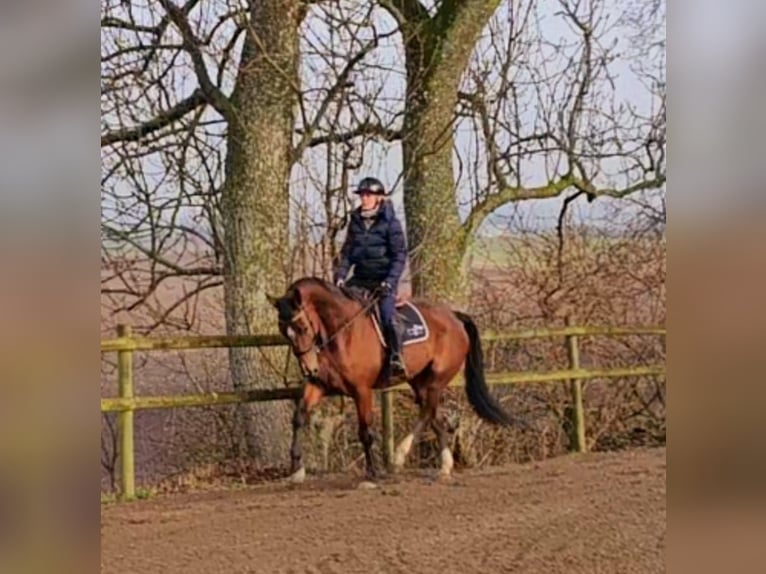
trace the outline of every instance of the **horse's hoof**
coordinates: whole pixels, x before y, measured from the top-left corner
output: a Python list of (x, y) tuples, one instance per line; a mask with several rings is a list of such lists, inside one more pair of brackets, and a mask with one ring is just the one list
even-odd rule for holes
[(305, 482), (306, 474), (305, 467), (302, 467), (287, 478), (288, 482), (295, 484), (299, 484)]
[(440, 471), (436, 477), (436, 482), (443, 484), (451, 483), (454, 479), (452, 474), (448, 472)]
[(377, 483), (370, 480), (365, 480), (365, 481), (360, 482), (356, 489), (363, 490), (370, 490), (379, 488), (379, 485)]

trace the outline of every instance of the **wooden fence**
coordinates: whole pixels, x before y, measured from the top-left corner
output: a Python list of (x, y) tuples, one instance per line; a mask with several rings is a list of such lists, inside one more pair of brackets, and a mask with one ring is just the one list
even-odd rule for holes
[[(118, 412), (118, 454), (120, 462), (121, 498), (127, 500), (135, 498), (135, 472), (133, 415), (135, 410), (178, 408), (221, 405), (276, 400), (296, 400), (303, 394), (297, 380), (291, 387), (233, 392), (143, 397), (135, 397), (133, 375), (133, 354), (138, 351), (188, 350), (210, 348), (285, 346), (288, 342), (280, 335), (228, 336), (203, 336), (148, 338), (133, 336), (129, 325), (120, 325), (117, 330), (118, 338), (101, 341), (101, 353), (116, 352), (118, 356), (118, 398), (101, 398), (101, 412)], [(562, 328), (521, 330), (507, 333), (486, 332), (482, 336), (483, 342), (563, 337), (567, 344), (568, 369), (543, 372), (508, 372), (487, 374), (487, 383), (492, 385), (568, 381), (571, 390), (574, 435), (576, 449), (583, 453), (586, 449), (582, 381), (586, 379), (637, 376), (665, 375), (665, 364), (604, 369), (587, 369), (580, 366), (579, 337), (591, 336), (666, 335), (664, 327), (637, 327), (623, 328), (568, 325)], [(405, 383), (381, 392), (384, 456), (389, 465), (393, 456), (394, 444), (392, 391), (409, 388)], [(449, 386), (462, 386), (464, 382), (461, 374)]]

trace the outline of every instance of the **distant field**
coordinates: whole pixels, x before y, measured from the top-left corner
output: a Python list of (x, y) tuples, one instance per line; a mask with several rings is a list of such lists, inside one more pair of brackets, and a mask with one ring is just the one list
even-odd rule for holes
[[(521, 267), (529, 269), (530, 265), (543, 266), (545, 257), (556, 253), (558, 246), (558, 240), (553, 232), (548, 236), (518, 235), (506, 235), (494, 237), (479, 237), (475, 239), (469, 251), (471, 267), (476, 270), (485, 269), (511, 269)], [(578, 237), (577, 241), (581, 249), (583, 245), (593, 252), (626, 243), (634, 243), (637, 247), (640, 240), (631, 238), (595, 235), (587, 238)], [(571, 240), (568, 240), (567, 246), (571, 246)]]
[(539, 267), (544, 266), (540, 255), (546, 252), (545, 241), (541, 238), (505, 236), (499, 237), (480, 237), (475, 239), (469, 251), (470, 267), (475, 270), (498, 269), (504, 269), (509, 270), (515, 268), (523, 267), (528, 269), (532, 265)]

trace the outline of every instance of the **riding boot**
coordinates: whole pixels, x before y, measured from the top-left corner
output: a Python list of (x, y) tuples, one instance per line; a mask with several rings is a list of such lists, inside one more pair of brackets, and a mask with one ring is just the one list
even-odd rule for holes
[(401, 350), (402, 344), (400, 331), (392, 324), (387, 325), (385, 330), (386, 334), (386, 341), (390, 351), (389, 355), (390, 361), (390, 368), (391, 376), (394, 377), (406, 376), (406, 370), (403, 359), (401, 355)]

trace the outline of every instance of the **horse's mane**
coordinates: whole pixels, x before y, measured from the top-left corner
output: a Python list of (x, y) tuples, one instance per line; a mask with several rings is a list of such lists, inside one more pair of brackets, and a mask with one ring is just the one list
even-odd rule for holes
[(289, 290), (299, 289), (304, 286), (315, 286), (323, 288), (330, 291), (335, 287), (333, 284), (319, 277), (313, 276), (307, 276), (300, 278), (293, 282), (288, 289)]
[(316, 276), (306, 276), (295, 281), (287, 291), (290, 292), (297, 290), (304, 286), (311, 287), (317, 287), (325, 290), (330, 294), (343, 300), (356, 303), (363, 306), (369, 302), (368, 296), (364, 292), (356, 291), (346, 288), (342, 288), (337, 286), (331, 282)]
[(307, 276), (299, 279), (292, 283), (292, 284), (287, 291), (297, 290), (303, 286), (312, 286), (322, 288), (324, 289), (333, 295), (338, 295), (353, 300), (344, 290), (338, 287), (331, 282), (316, 276)]

